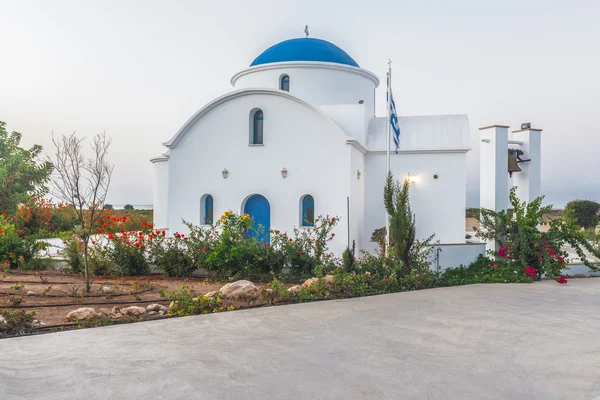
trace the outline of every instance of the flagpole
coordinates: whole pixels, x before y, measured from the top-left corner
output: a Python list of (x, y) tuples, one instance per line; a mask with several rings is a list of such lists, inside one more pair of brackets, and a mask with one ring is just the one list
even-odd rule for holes
[[(387, 83), (387, 87), (386, 98), (387, 102), (386, 137), (386, 180), (390, 172), (390, 134), (391, 132), (390, 127), (391, 123), (390, 119), (391, 107), (391, 98), (390, 94), (391, 80), (391, 64), (392, 62), (390, 58), (388, 62)], [(390, 229), (389, 216), (386, 209), (386, 252), (390, 245)]]

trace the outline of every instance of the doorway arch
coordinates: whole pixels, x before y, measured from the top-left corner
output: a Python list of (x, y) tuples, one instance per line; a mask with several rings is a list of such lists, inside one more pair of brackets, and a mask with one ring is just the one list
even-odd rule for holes
[(262, 243), (270, 243), (270, 205), (267, 199), (263, 196), (259, 194), (254, 194), (246, 199), (243, 209), (244, 214), (248, 214), (252, 219), (254, 223), (254, 229), (247, 234), (251, 237), (254, 237)]

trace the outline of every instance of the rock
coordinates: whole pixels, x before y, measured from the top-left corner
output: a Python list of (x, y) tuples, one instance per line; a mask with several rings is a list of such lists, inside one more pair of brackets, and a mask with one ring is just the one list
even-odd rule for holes
[(265, 289), (265, 291), (267, 294), (271, 294), (275, 291), (272, 290), (274, 289), (269, 288)]
[(124, 315), (139, 316), (146, 314), (146, 309), (142, 307), (136, 306), (132, 306), (125, 308), (121, 309), (121, 313)]
[(163, 310), (161, 311), (166, 311), (167, 309), (168, 308), (164, 306), (157, 303), (153, 303), (155, 304), (150, 304), (150, 305), (146, 307), (146, 311), (150, 312), (152, 311), (157, 312)]
[(112, 318), (118, 319), (116, 318), (121, 318), (124, 316), (120, 313), (114, 313), (113, 315), (112, 313)]
[(160, 310), (159, 312), (158, 310), (158, 315), (162, 315), (161, 316), (165, 314), (166, 311)]
[(37, 293), (33, 291), (28, 291), (27, 294), (27, 296), (37, 296)]
[(70, 312), (66, 315), (67, 320), (72, 321), (90, 319), (98, 316), (94, 308), (87, 307), (84, 307), (77, 309)]
[(211, 298), (216, 296), (219, 292), (220, 291), (211, 291), (209, 292), (204, 295), (205, 297), (209, 297)]
[(108, 286), (103, 286), (101, 289), (102, 292), (108, 294), (106, 293), (110, 293), (112, 290), (112, 288)]
[(0, 316), (0, 324), (6, 324), (6, 321), (3, 316)]
[[(315, 284), (319, 281), (319, 278), (314, 277), (309, 279), (308, 279), (301, 285), (304, 287), (308, 287)], [(332, 275), (326, 275), (326, 276), (322, 278), (322, 279), (326, 285), (330, 285), (334, 283), (335, 283), (335, 277)]]
[(240, 280), (235, 282), (229, 283), (223, 286), (220, 291), (224, 299), (245, 300), (250, 300), (257, 301), (262, 300), (261, 292), (252, 282), (245, 280)]
[(302, 285), (304, 287), (308, 287), (312, 285), (317, 283), (319, 278), (314, 277), (314, 278), (307, 279)]
[(116, 314), (121, 312), (121, 307), (117, 306), (114, 306), (111, 311), (112, 314)]
[(171, 301), (171, 303), (170, 303), (168, 308), (171, 309), (176, 305), (176, 302), (175, 301)]
[(193, 300), (191, 301), (195, 302), (199, 301), (199, 298), (197, 297), (195, 297), (191, 299)]
[(150, 311), (146, 314), (150, 316), (152, 315), (156, 315), (159, 313), (156, 311)]
[(296, 285), (289, 288), (288, 287), (288, 292), (294, 293), (298, 293), (302, 288), (302, 286), (300, 285)]
[(98, 312), (102, 317), (110, 317), (112, 313), (110, 312), (112, 311), (107, 308), (100, 308)]

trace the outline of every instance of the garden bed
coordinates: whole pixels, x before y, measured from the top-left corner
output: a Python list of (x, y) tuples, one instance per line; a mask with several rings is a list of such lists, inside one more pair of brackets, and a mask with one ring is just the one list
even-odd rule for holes
[[(83, 278), (78, 275), (56, 272), (46, 272), (32, 273), (19, 271), (7, 273), (0, 281), (0, 310), (13, 310), (36, 311), (36, 319), (40, 321), (40, 326), (72, 325), (72, 321), (68, 321), (67, 316), (69, 312), (82, 307), (105, 308), (137, 306), (144, 307), (154, 303), (169, 306), (170, 301), (160, 296), (160, 290), (171, 291), (181, 289), (183, 284), (195, 291), (198, 296), (213, 291), (218, 291), (226, 282), (217, 282), (193, 278), (181, 279), (158, 276), (130, 277), (114, 277), (98, 278), (94, 280), (89, 295), (84, 295), (85, 284)], [(224, 307), (233, 306), (237, 309), (247, 307), (247, 303), (242, 301), (222, 299)], [(17, 305), (9, 299), (17, 296), (21, 296), (21, 303)], [(160, 317), (144, 315), (145, 320)], [(269, 284), (256, 284), (260, 288), (266, 288)], [(28, 292), (35, 292), (35, 295), (27, 295)]]

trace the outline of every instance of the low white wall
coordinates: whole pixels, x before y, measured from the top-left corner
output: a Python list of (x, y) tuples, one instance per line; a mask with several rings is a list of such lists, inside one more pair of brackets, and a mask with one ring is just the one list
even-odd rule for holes
[[(479, 255), (485, 255), (485, 251), (486, 247), (485, 243), (461, 243), (459, 244), (447, 244), (433, 245), (434, 249), (430, 256), (431, 268), (435, 269), (439, 266), (442, 270), (462, 265), (467, 266), (476, 260)], [(439, 253), (439, 261), (437, 256)]]

